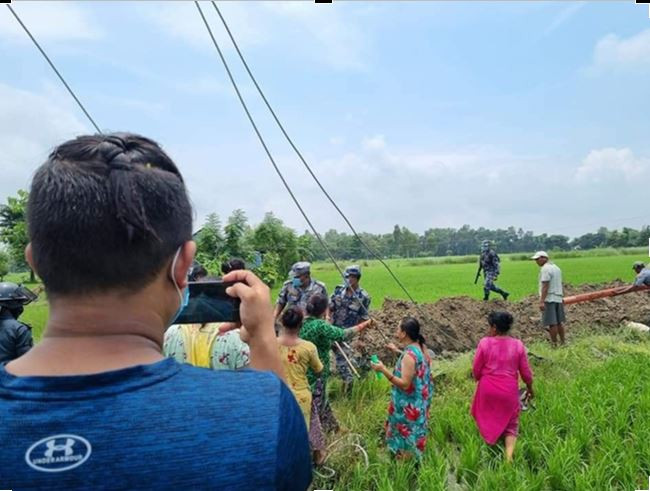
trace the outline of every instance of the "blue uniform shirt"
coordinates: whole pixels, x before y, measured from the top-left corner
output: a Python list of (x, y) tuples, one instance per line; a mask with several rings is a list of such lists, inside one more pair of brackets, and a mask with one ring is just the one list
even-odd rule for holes
[(272, 373), (249, 370), (216, 372), (179, 364), (169, 358), (156, 363), (91, 375), (56, 377), (15, 377), (0, 368), (0, 486), (4, 489), (153, 489), (306, 490), (311, 480), (311, 463), (308, 439), (304, 418), (290, 390)]
[(635, 286), (644, 286), (642, 285), (650, 286), (650, 268), (647, 267), (642, 270), (641, 271), (637, 276), (634, 283)]
[(359, 287), (355, 290), (353, 294), (349, 295), (346, 285), (338, 285), (330, 299), (330, 313), (332, 320), (332, 324), (341, 327), (347, 328), (355, 326), (365, 320), (369, 319), (369, 307), (371, 302), (371, 298), (363, 288)]

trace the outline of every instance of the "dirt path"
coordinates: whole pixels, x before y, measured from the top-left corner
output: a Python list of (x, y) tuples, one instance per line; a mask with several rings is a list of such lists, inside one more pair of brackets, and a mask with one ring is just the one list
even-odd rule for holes
[[(365, 332), (360, 340), (355, 343), (362, 353), (378, 353), (380, 357), (391, 358), (390, 354), (384, 347), (386, 343), (385, 338), (392, 340), (395, 330), (404, 316), (414, 316), (421, 321), (427, 344), (438, 354), (449, 352), (461, 352), (474, 349), (479, 341), (487, 332), (486, 317), (492, 310), (507, 310), (512, 313), (515, 319), (513, 334), (526, 342), (543, 338), (545, 333), (541, 327), (537, 296), (530, 296), (519, 302), (506, 302), (498, 300), (486, 302), (464, 296), (442, 299), (432, 304), (421, 304), (420, 308), (426, 313), (426, 317), (419, 315), (418, 310), (410, 303), (402, 300), (386, 299), (381, 309), (372, 313), (379, 325)], [(619, 326), (623, 320), (628, 320), (650, 324), (650, 292), (639, 292), (567, 306), (567, 329), (571, 330), (585, 326), (605, 329)], [(621, 281), (607, 284), (572, 286), (565, 286), (565, 296), (625, 285)]]

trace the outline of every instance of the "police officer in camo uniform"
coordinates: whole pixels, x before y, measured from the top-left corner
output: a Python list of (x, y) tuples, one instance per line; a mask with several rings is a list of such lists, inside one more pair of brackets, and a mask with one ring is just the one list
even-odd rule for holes
[(327, 297), (327, 293), (325, 284), (311, 278), (309, 262), (298, 262), (293, 265), (289, 274), (291, 279), (284, 283), (278, 297), (275, 310), (275, 318), (278, 319), (286, 306), (296, 306), (300, 307), (306, 315), (306, 307), (307, 303), (311, 297), (316, 294), (321, 294)]
[[(353, 265), (346, 268), (344, 272), (345, 284), (337, 286), (330, 300), (330, 321), (333, 325), (344, 328), (351, 328), (370, 318), (369, 309), (371, 298), (365, 290), (360, 287), (361, 269), (359, 265)], [(335, 355), (337, 370), (347, 387), (353, 380), (353, 375), (344, 357), (337, 348)], [(350, 361), (354, 359), (353, 352), (345, 342), (341, 346)]]
[(509, 293), (499, 288), (495, 283), (500, 273), (500, 259), (497, 253), (492, 248), (489, 240), (484, 240), (481, 247), (480, 264), (484, 274), (484, 301), (488, 301), (490, 292), (491, 291), (501, 294), (504, 300), (507, 300)]
[(9, 282), (2, 282), (0, 285), (0, 365), (4, 365), (26, 353), (33, 345), (33, 341), (30, 326), (17, 320), (23, 311), (23, 306), (29, 304), (38, 297), (26, 287)]

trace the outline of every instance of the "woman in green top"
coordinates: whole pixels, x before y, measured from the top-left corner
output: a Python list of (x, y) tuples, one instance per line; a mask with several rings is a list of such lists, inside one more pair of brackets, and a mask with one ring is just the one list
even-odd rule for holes
[(373, 324), (371, 319), (346, 329), (337, 327), (327, 322), (324, 317), (328, 307), (329, 300), (325, 295), (315, 294), (309, 300), (306, 307), (308, 317), (304, 322), (301, 331), (301, 338), (311, 342), (316, 345), (319, 357), (325, 367), (319, 377), (309, 369), (307, 376), (312, 389), (313, 397), (312, 411), (317, 411), (323, 426), (328, 430), (337, 430), (338, 424), (334, 417), (326, 397), (326, 385), (330, 372), (330, 352), (335, 342), (341, 342), (352, 337)]

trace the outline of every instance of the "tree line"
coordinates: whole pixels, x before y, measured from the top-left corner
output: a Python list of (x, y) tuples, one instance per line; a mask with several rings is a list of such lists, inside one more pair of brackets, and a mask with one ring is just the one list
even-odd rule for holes
[[(488, 229), (481, 227), (475, 229), (467, 225), (457, 228), (430, 228), (420, 235), (403, 226), (395, 225), (392, 232), (383, 234), (360, 233), (359, 237), (332, 229), (322, 235), (323, 241), (336, 260), (350, 261), (374, 258), (365, 245), (381, 258), (405, 258), (466, 255), (478, 254), (482, 240), (491, 240), (499, 253), (529, 252), (542, 249), (551, 250), (591, 249), (605, 247), (634, 247), (647, 245), (650, 237), (650, 225), (637, 230), (625, 226), (622, 230), (610, 230), (602, 226), (596, 233), (588, 233), (572, 239), (564, 235), (535, 234), (522, 228)], [(251, 225), (244, 211), (236, 208), (224, 223), (216, 213), (209, 214), (203, 225), (194, 235), (197, 246), (197, 260), (212, 274), (218, 275), (223, 261), (233, 257), (242, 258), (268, 284), (272, 286), (285, 279), (292, 264), (298, 260), (315, 261), (326, 260), (330, 257), (314, 235), (308, 231), (299, 234), (271, 212), (267, 212), (259, 224)], [(30, 271), (24, 259), (24, 249), (28, 241), (25, 212), (28, 196), (27, 191), (19, 190), (16, 196), (8, 198), (6, 204), (0, 205), (0, 278), (9, 271)]]

